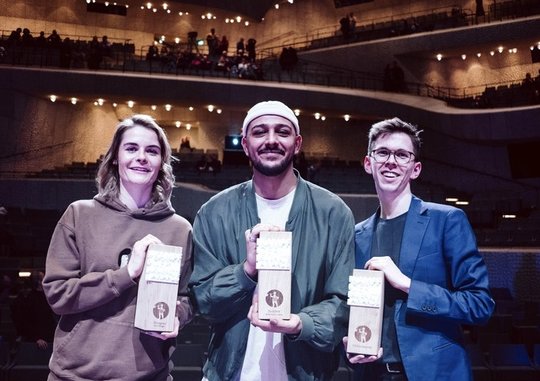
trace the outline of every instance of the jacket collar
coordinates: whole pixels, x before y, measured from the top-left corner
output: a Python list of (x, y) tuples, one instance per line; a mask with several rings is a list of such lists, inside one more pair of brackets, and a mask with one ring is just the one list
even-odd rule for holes
[[(406, 242), (402, 242), (399, 262), (398, 266), (405, 275), (411, 276), (414, 270), (415, 265), (430, 218), (426, 213), (427, 208), (424, 202), (413, 195), (407, 215), (403, 233), (403, 237), (406, 237)], [(380, 208), (378, 208), (375, 214), (370, 217), (362, 224), (358, 228), (356, 232), (356, 242), (361, 243), (358, 249), (364, 251), (364, 257), (369, 258), (375, 226), (380, 214)]]

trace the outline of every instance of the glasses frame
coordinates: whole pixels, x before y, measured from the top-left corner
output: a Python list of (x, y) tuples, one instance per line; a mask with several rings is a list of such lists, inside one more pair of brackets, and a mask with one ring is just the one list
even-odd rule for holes
[[(416, 162), (416, 155), (412, 152), (404, 149), (392, 150), (382, 147), (379, 148), (371, 150), (370, 154), (369, 156), (373, 158), (377, 163), (382, 164), (387, 163), (391, 156), (395, 157), (394, 158), (394, 161), (398, 164), (402, 165), (406, 165), (412, 162)], [(379, 161), (374, 154), (374, 152), (381, 150), (385, 150), (389, 152), (388, 156), (387, 157), (384, 161)], [(411, 155), (411, 156), (408, 161), (402, 163), (402, 159), (398, 159), (396, 155), (397, 152), (406, 152)]]

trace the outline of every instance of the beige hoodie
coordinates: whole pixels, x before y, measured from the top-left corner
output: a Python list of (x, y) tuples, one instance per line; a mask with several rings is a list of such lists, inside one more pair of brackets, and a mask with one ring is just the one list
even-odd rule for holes
[[(106, 199), (98, 195), (92, 200), (81, 200), (70, 205), (56, 226), (47, 255), (45, 276), (43, 286), (48, 301), (54, 312), (61, 316), (55, 335), (50, 370), (49, 380), (171, 380), (169, 358), (174, 348), (174, 338), (164, 341), (143, 333), (133, 326), (137, 292), (137, 283), (130, 278), (126, 267), (120, 268), (120, 257), (129, 252), (134, 243), (148, 234), (154, 235), (165, 244), (184, 247), (179, 292), (185, 294), (192, 269), (192, 229), (189, 222), (176, 214), (167, 202), (159, 202), (149, 208), (132, 211), (116, 199)], [(178, 297), (181, 303), (177, 310), (182, 328), (192, 318), (192, 307), (186, 297)]]

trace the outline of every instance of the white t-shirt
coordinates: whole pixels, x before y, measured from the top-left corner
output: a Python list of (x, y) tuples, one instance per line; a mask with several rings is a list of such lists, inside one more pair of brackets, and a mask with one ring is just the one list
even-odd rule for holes
[[(244, 360), (242, 368), (237, 380), (244, 381), (287, 381), (287, 375), (282, 334), (278, 333), (266, 332), (250, 324), (250, 328)], [(287, 221), (294, 197), (295, 189), (285, 196), (276, 200), (268, 200), (256, 195), (257, 207), (259, 216), (261, 223), (279, 226), (284, 229)]]

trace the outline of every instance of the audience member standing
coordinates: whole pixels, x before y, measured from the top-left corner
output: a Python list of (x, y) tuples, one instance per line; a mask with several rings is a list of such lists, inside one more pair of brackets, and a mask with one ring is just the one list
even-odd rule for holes
[(346, 15), (340, 19), (340, 30), (343, 36), (346, 40), (348, 40), (350, 36), (350, 23), (348, 15)]
[(248, 55), (248, 59), (252, 62), (254, 62), (256, 58), (256, 40), (253, 38), (249, 38), (247, 43), (246, 50)]
[(236, 45), (236, 54), (238, 57), (242, 57), (244, 55), (245, 51), (245, 49), (244, 38), (240, 38)]
[(30, 277), (25, 280), (23, 287), (15, 299), (12, 304), (12, 319), (15, 325), (17, 333), (17, 341), (35, 342), (40, 349), (46, 349), (48, 344), (53, 342), (54, 333), (56, 326), (56, 317), (48, 304), (43, 291), (42, 284), (44, 273), (41, 271), (33, 271)]

